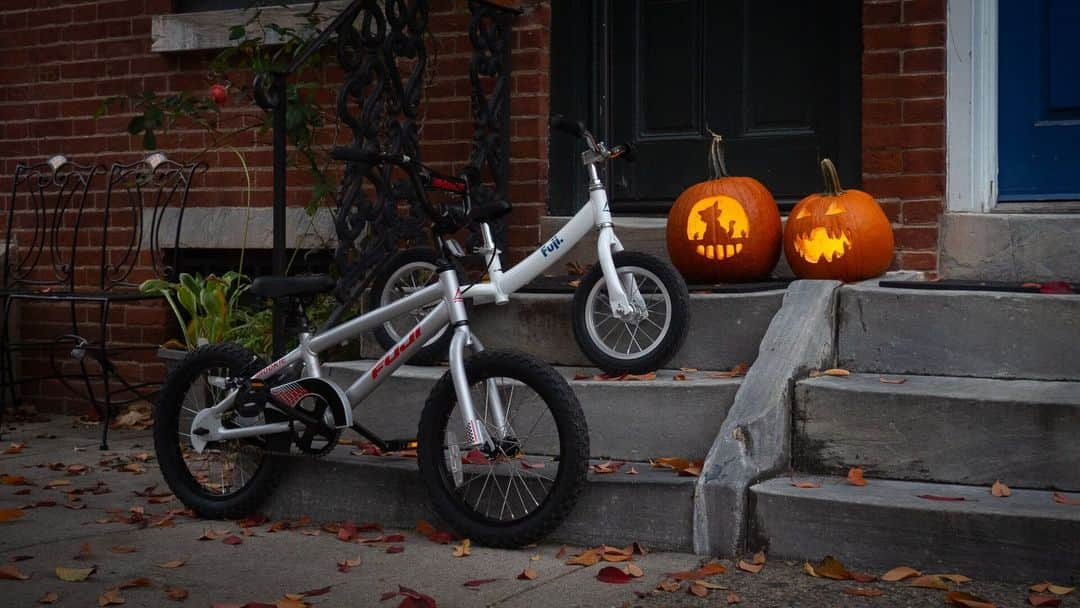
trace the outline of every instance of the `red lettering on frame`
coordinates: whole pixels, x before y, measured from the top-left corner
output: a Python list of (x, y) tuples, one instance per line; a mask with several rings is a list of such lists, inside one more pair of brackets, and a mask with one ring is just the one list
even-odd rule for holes
[(421, 336), (421, 329), (418, 325), (410, 333), (405, 340), (398, 344), (372, 367), (371, 374), (372, 379), (376, 379), (385, 368), (392, 363)]

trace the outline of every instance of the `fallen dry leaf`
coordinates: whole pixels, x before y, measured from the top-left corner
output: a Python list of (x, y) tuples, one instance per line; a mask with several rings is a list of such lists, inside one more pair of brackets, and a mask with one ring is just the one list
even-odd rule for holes
[(110, 548), (111, 552), (119, 554), (124, 554), (136, 552), (136, 547), (132, 546), (114, 546)]
[(847, 587), (841, 590), (844, 594), (862, 597), (876, 597), (884, 595), (884, 591), (875, 588), (863, 587)]
[(1075, 591), (1076, 587), (1068, 587), (1057, 585), (1048, 581), (1037, 585), (1033, 585), (1028, 589), (1034, 592), (1043, 593), (1048, 591), (1053, 594), (1058, 595), (1066, 595)]
[(460, 545), (454, 545), (453, 556), (456, 557), (465, 557), (470, 555), (470, 549), (471, 543), (470, 539), (465, 538)]
[(863, 470), (859, 467), (851, 467), (847, 475), (847, 483), (856, 486), (863, 486), (867, 485), (867, 481), (863, 478)]
[(698, 597), (706, 597), (709, 592), (708, 588), (700, 584), (700, 581), (692, 581), (687, 592)]
[(16, 508), (7, 508), (3, 509), (0, 509), (0, 523), (10, 522), (22, 517), (26, 514), (22, 509)]
[(897, 385), (905, 383), (908, 380), (905, 378), (887, 378), (882, 375), (879, 379), (879, 382), (885, 384), (893, 384)]
[(650, 459), (650, 465), (654, 468), (668, 468), (677, 471), (685, 469), (692, 465), (692, 461), (686, 458), (670, 457), (660, 457), (662, 458)]
[(118, 589), (139, 588), (152, 586), (152, 582), (147, 578), (143, 577), (129, 580), (122, 583), (118, 586)]
[(52, 604), (57, 601), (59, 596), (56, 592), (49, 591), (37, 600), (37, 604)]
[(969, 577), (961, 574), (937, 574), (940, 578), (959, 584), (970, 582), (973, 580)]
[(1056, 608), (1060, 606), (1062, 602), (1062, 598), (1057, 596), (1036, 594), (1031, 594), (1028, 598), (1028, 603), (1033, 606), (1042, 607)]
[(189, 593), (186, 589), (183, 588), (166, 586), (164, 589), (166, 596), (170, 599), (178, 601), (183, 601), (188, 597)]
[(706, 577), (726, 572), (726, 567), (716, 562), (711, 562), (693, 571), (686, 571), (673, 573), (669, 573), (668, 577), (678, 582), (689, 580), (699, 580)]
[(240, 537), (234, 535), (230, 535), (223, 539), (224, 544), (233, 546), (238, 545), (243, 543), (243, 539)]
[(727, 604), (731, 605), (740, 603), (741, 601), (740, 597), (734, 592), (729, 592), (726, 598)]
[(640, 566), (634, 563), (629, 563), (624, 570), (627, 574), (635, 578), (643, 576), (644, 573)]
[(98, 597), (98, 606), (101, 607), (112, 605), (119, 605), (125, 603), (125, 599), (120, 594), (118, 589), (108, 589)]
[(4, 450), (4, 454), (13, 455), (21, 453), (26, 446), (26, 443), (20, 443), (12, 442), (9, 447)]
[(1068, 497), (1058, 492), (1053, 492), (1052, 497), (1053, 501), (1056, 503), (1073, 506), (1080, 506), (1080, 499), (1076, 499)]
[(166, 562), (157, 564), (158, 567), (169, 569), (173, 569), (178, 568), (186, 564), (187, 558), (182, 558), (184, 559), (173, 560)]
[(357, 567), (362, 564), (362, 560), (359, 556), (355, 559), (339, 560), (337, 563), (337, 567), (338, 571), (344, 573), (348, 572), (352, 568)]
[(8, 564), (6, 565), (0, 566), (0, 580), (27, 580), (31, 577), (19, 571), (17, 567), (13, 564)]
[(794, 487), (802, 489), (816, 489), (822, 487), (819, 483), (807, 481), (801, 481), (799, 482), (793, 482), (790, 484)]
[(681, 586), (681, 582), (670, 578), (664, 578), (657, 584), (656, 589), (671, 593), (677, 591)]
[(230, 530), (226, 529), (214, 529), (204, 529), (201, 535), (196, 539), (199, 541), (210, 541), (222, 538), (230, 534)]
[(467, 581), (463, 583), (463, 586), (473, 588), (477, 587), (494, 582), (501, 579), (493, 578), (488, 579), (476, 579)]
[(1011, 495), (1011, 491), (1009, 487), (999, 481), (995, 481), (991, 488), (991, 494), (996, 497), (1008, 497)]
[(399, 545), (392, 545), (386, 548), (386, 554), (396, 554), (404, 552), (404, 547)]
[(808, 562), (804, 563), (803, 571), (812, 576), (828, 578), (835, 580), (850, 580), (853, 576), (838, 560), (831, 556), (825, 556), (821, 562), (813, 566)]
[(16, 476), (4, 473), (6, 474), (0, 475), (0, 484), (7, 485), (33, 485), (25, 476)]
[(909, 583), (909, 585), (915, 587), (942, 590), (948, 590), (948, 586), (944, 579), (936, 575), (923, 575), (912, 579)]
[(600, 569), (595, 578), (602, 582), (613, 584), (622, 584), (629, 583), (633, 578), (630, 574), (614, 566), (607, 566)]
[(57, 566), (54, 571), (59, 579), (69, 582), (78, 582), (86, 580), (89, 576), (95, 572), (97, 566), (92, 566), (88, 568), (70, 568), (62, 566)]
[(596, 551), (592, 549), (588, 549), (580, 554), (574, 556), (567, 560), (566, 565), (579, 565), (588, 567), (594, 565), (600, 561), (601, 555)]
[(538, 575), (536, 571), (530, 568), (525, 568), (517, 577), (518, 579), (523, 580), (532, 580), (536, 579)]
[(821, 371), (821, 375), (827, 376), (838, 377), (843, 377), (850, 376), (851, 372), (845, 369), (839, 368), (831, 368)]
[(555, 556), (555, 559), (559, 559), (560, 560), (564, 558), (567, 552), (567, 549), (565, 545), (561, 545)]
[(946, 594), (945, 603), (962, 606), (968, 608), (996, 608), (995, 604), (975, 595), (966, 592), (958, 591), (951, 591)]
[(744, 560), (740, 560), (737, 565), (738, 568), (747, 572), (756, 573), (763, 569), (766, 562), (766, 559), (764, 551), (758, 551), (750, 561)]
[(896, 582), (914, 576), (921, 576), (921, 572), (907, 566), (900, 566), (890, 570), (881, 576), (881, 580), (887, 582)]

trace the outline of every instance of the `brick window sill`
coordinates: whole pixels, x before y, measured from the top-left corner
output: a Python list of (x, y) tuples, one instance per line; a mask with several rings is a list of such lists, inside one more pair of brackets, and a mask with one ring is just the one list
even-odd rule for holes
[[(159, 15), (153, 17), (151, 34), (152, 38), (151, 51), (161, 53), (210, 50), (218, 50), (236, 44), (229, 40), (229, 28), (243, 23), (250, 17), (250, 9), (231, 9), (225, 10)], [(304, 25), (304, 19), (298, 15), (310, 9), (311, 3), (286, 7), (272, 6), (262, 8), (262, 22), (267, 23), (276, 23), (284, 27), (298, 27)], [(325, 0), (320, 4), (319, 13), (326, 18), (331, 18), (349, 4), (349, 0)], [(275, 34), (267, 30), (264, 35), (268, 43), (274, 43)], [(248, 33), (257, 32), (257, 26), (251, 25)]]

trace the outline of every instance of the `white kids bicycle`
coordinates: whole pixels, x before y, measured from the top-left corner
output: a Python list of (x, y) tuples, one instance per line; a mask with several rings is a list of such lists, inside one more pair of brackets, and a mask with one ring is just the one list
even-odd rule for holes
[[(644, 253), (625, 251), (615, 234), (606, 192), (596, 165), (629, 154), (628, 146), (607, 147), (580, 124), (556, 116), (551, 119), (551, 127), (584, 139), (588, 147), (581, 156), (588, 175), (589, 200), (560, 231), (521, 262), (504, 272), (489, 224), (510, 212), (510, 205), (505, 201), (469, 208), (469, 179), (448, 177), (415, 163), (411, 167), (429, 187), (462, 195), (467, 223), (478, 226), (483, 244), (475, 251), (484, 257), (489, 281), (468, 286), (462, 293), (474, 303), (506, 303), (509, 297), (554, 265), (594, 227), (597, 231), (597, 264), (584, 274), (575, 290), (572, 307), (573, 330), (578, 345), (589, 360), (609, 374), (642, 373), (660, 368), (675, 354), (684, 341), (689, 325), (689, 295), (685, 282), (676, 270), (660, 259)], [(384, 306), (407, 296), (436, 279), (438, 252), (428, 248), (412, 248), (397, 253), (376, 272), (368, 297), (369, 309)], [(390, 320), (375, 329), (375, 335), (382, 348), (391, 349), (404, 335), (410, 321), (419, 318), (425, 311), (417, 308), (404, 317)], [(428, 340), (413, 360), (428, 363), (443, 357), (451, 336), (447, 331)], [(341, 160), (370, 161), (369, 156), (338, 148), (334, 156)]]
[[(293, 452), (319, 456), (333, 449), (344, 429), (353, 429), (387, 452), (415, 447), (421, 477), (436, 510), (456, 531), (478, 543), (512, 548), (536, 542), (564, 521), (584, 486), (589, 454), (589, 437), (582, 409), (565, 379), (547, 364), (524, 353), (485, 351), (470, 327), (455, 268), (440, 254), (435, 269), (438, 281), (384, 306), (320, 332), (310, 330), (302, 308), (318, 293), (334, 289), (335, 281), (326, 275), (293, 278), (259, 277), (249, 290), (258, 296), (284, 299), (300, 327), (298, 347), (269, 365), (241, 346), (227, 343), (203, 346), (191, 352), (165, 380), (155, 411), (154, 442), (160, 468), (171, 490), (188, 507), (205, 517), (240, 517), (255, 510), (274, 489), (282, 465), (277, 456)], [(354, 409), (421, 348), (427, 338), (442, 332), (449, 334), (449, 369), (433, 387), (422, 412), (417, 440), (385, 441), (353, 420)], [(416, 308), (428, 311), (363, 376), (345, 388), (328, 378), (320, 365), (320, 353)], [(459, 215), (436, 209), (426, 200), (419, 174), (404, 156), (378, 155), (370, 160), (406, 166), (423, 207), (436, 223), (431, 235), (437, 252), (445, 249), (441, 235), (460, 230)], [(492, 286), (474, 286), (494, 295)], [(466, 347), (474, 353), (466, 360)]]

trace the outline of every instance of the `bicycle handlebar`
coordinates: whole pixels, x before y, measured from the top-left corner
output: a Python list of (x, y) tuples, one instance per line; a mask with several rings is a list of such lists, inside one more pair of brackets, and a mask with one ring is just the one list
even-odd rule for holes
[(636, 162), (636, 148), (631, 144), (627, 143), (608, 149), (603, 142), (599, 142), (595, 137), (585, 126), (583, 122), (571, 120), (561, 115), (556, 114), (551, 116), (549, 120), (549, 125), (551, 129), (563, 132), (585, 140), (591, 150), (606, 159), (622, 157), (629, 162)]

